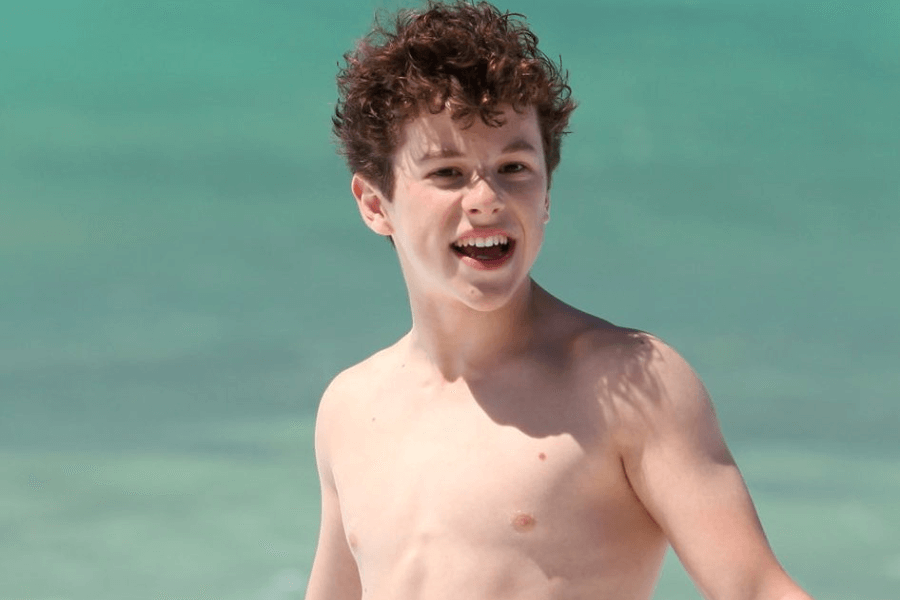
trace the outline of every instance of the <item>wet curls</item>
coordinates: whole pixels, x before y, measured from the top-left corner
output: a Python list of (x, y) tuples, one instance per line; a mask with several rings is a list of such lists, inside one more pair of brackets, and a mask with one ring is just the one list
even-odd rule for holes
[(559, 163), (561, 143), (571, 113), (575, 107), (564, 71), (537, 48), (537, 38), (522, 21), (522, 15), (501, 12), (487, 2), (449, 4), (430, 2), (423, 11), (401, 11), (390, 29), (377, 23), (372, 32), (360, 41), (355, 49), (344, 56), (345, 64), (337, 76), (339, 98), (333, 119), (334, 133), (351, 171), (365, 176), (390, 197), (394, 193), (392, 159), (402, 125), (425, 109), (436, 114), (448, 108), (453, 118), (468, 124), (477, 117), (489, 126), (502, 125), (500, 104), (509, 104), (520, 111), (534, 105), (538, 116), (549, 175)]

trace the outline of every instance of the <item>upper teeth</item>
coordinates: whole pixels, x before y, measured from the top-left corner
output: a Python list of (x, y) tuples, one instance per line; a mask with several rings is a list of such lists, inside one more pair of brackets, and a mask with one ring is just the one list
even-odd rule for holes
[(458, 241), (454, 244), (459, 247), (468, 246), (485, 247), (497, 245), (503, 245), (508, 243), (508, 238), (504, 235), (493, 235), (495, 236), (481, 237), (470, 237)]

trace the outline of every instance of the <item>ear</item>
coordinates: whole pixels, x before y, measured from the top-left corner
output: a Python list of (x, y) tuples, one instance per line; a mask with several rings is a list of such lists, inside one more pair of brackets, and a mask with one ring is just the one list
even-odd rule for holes
[(387, 201), (377, 186), (358, 173), (353, 175), (351, 182), (351, 189), (356, 201), (362, 218), (365, 224), (377, 234), (388, 236), (394, 232), (385, 209)]
[(544, 213), (543, 222), (546, 224), (550, 219), (550, 195), (548, 191), (545, 199), (544, 208)]

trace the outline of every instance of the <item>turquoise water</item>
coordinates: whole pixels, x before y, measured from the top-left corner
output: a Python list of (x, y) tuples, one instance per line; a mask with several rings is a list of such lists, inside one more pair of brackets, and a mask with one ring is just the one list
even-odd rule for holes
[[(348, 177), (328, 138), (335, 64), (383, 3), (306, 1), (162, 2), (45, 1), (4, 7), (0, 31), (0, 600), (210, 599), (295, 600), (302, 598), (318, 525), (318, 492), (311, 451), (312, 419), (319, 394), (331, 376), (402, 334), (409, 324), (405, 295), (392, 250), (360, 225), (348, 191)], [(580, 103), (553, 187), (553, 220), (534, 276), (564, 300), (619, 323), (654, 331), (680, 349), (707, 381), (772, 543), (786, 567), (819, 599), (890, 600), (900, 588), (900, 344), (899, 218), (900, 4), (885, 2), (664, 1), (532, 2), (502, 4), (527, 14), (549, 54), (561, 54)], [(700, 598), (674, 560), (668, 560), (657, 596), (661, 600)]]

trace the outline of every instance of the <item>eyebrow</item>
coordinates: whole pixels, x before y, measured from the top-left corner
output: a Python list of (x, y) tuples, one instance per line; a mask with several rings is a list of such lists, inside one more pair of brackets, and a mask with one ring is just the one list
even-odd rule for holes
[(517, 138), (503, 148), (502, 153), (510, 153), (522, 151), (525, 151), (537, 153), (537, 149), (528, 141), (523, 138)]
[(461, 157), (462, 153), (458, 149), (451, 147), (446, 147), (446, 146), (439, 149), (428, 150), (418, 158), (418, 162), (424, 162), (438, 159), (455, 158)]
[[(418, 162), (423, 162), (440, 159), (454, 158), (458, 158), (464, 155), (457, 148), (445, 146), (440, 148), (427, 151), (418, 158)], [(537, 153), (536, 147), (524, 138), (517, 138), (509, 143), (502, 149), (501, 153), (504, 154), (523, 151)]]

